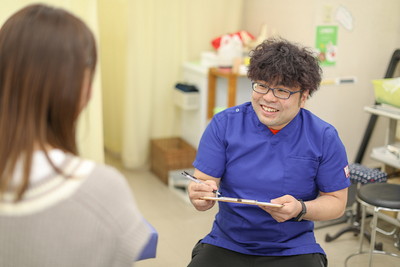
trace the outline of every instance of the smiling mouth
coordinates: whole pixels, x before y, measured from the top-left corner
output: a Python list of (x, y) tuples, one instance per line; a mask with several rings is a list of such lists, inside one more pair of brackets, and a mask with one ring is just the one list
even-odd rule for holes
[(264, 111), (269, 112), (278, 112), (279, 110), (269, 107), (262, 105), (261, 106), (261, 107)]

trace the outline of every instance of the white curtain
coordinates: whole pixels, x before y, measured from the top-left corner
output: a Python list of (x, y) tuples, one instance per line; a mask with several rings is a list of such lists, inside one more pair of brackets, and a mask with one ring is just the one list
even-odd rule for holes
[[(105, 54), (103, 64), (103, 76), (105, 140), (106, 149), (121, 156), (124, 166), (128, 168), (137, 168), (146, 167), (149, 157), (150, 138), (180, 136), (179, 121), (172, 99), (173, 86), (181, 79), (182, 64), (188, 60), (198, 60), (202, 51), (213, 49), (210, 44), (212, 39), (222, 34), (239, 30), (242, 4), (242, 0), (151, 0), (117, 1), (111, 5), (107, 0), (99, 1), (100, 27), (102, 50)], [(118, 16), (105, 25), (105, 14), (111, 12), (118, 12)], [(117, 67), (118, 71), (109, 68)], [(119, 66), (114, 66), (117, 61)], [(112, 6), (114, 11), (110, 11)], [(123, 51), (114, 51), (118, 49)]]
[[(78, 129), (78, 143), (82, 156), (101, 162), (104, 160), (104, 145), (108, 151), (121, 157), (125, 167), (132, 168), (146, 167), (149, 157), (149, 146), (151, 138), (180, 136), (179, 119), (172, 100), (172, 88), (181, 78), (182, 64), (186, 61), (198, 60), (202, 51), (211, 50), (210, 41), (219, 35), (240, 30), (243, 0), (73, 0), (44, 0), (43, 3), (66, 8), (84, 20), (97, 36), (99, 51), (99, 63), (93, 86), (93, 97), (88, 107), (81, 116)], [(1, 23), (17, 10), (28, 4), (37, 3), (32, 0), (1, 0), (0, 19)]]

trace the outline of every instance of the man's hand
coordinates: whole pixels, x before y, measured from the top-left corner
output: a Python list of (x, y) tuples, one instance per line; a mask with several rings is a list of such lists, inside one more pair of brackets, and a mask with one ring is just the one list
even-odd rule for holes
[(215, 197), (216, 195), (211, 191), (219, 189), (215, 181), (213, 180), (207, 180), (203, 182), (206, 184), (191, 182), (188, 187), (188, 192), (190, 200), (193, 205), (196, 209), (200, 211), (204, 211), (209, 209), (213, 207), (215, 205), (215, 201), (211, 200), (204, 200), (200, 198), (203, 197)]
[[(307, 212), (302, 219), (316, 221), (323, 221), (336, 219), (343, 215), (346, 206), (347, 200), (348, 189), (345, 188), (340, 190), (332, 192), (319, 192), (319, 196), (315, 199), (304, 202), (307, 208)], [(302, 211), (302, 205), (297, 199), (290, 195), (284, 195), (284, 196), (271, 200), (271, 203), (285, 204), (283, 208), (275, 208), (263, 206), (261, 208), (270, 214), (276, 221), (283, 222), (291, 219), (297, 216)]]
[(193, 176), (200, 180), (202, 180), (205, 184), (199, 183), (191, 182), (188, 187), (188, 194), (191, 202), (196, 209), (200, 211), (204, 211), (210, 209), (215, 205), (215, 201), (211, 200), (204, 200), (200, 197), (214, 197), (216, 196), (213, 190), (218, 190), (218, 187), (220, 179), (215, 177), (210, 176), (202, 172), (197, 169), (195, 169)]
[(302, 205), (301, 204), (297, 199), (290, 195), (284, 195), (284, 196), (274, 199), (271, 200), (271, 203), (279, 204), (283, 204), (284, 206), (280, 208), (274, 207), (264, 206), (260, 206), (261, 208), (267, 212), (278, 222), (284, 222), (291, 219), (295, 217), (300, 213), (302, 209)]

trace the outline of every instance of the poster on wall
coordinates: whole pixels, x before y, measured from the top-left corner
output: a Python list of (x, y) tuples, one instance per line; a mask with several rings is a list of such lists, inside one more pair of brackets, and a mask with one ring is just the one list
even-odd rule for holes
[(323, 25), (325, 26), (317, 26), (316, 33), (316, 49), (318, 53), (318, 57), (320, 61), (321, 66), (335, 66), (336, 62), (337, 52), (337, 44), (338, 26), (331, 25), (329, 26)]

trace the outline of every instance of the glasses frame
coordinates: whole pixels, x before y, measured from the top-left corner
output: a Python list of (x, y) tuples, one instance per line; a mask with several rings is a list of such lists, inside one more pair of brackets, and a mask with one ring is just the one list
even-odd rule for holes
[[(273, 95), (277, 98), (281, 99), (285, 99), (285, 100), (290, 98), (290, 96), (296, 93), (302, 92), (304, 90), (292, 91), (286, 89), (280, 88), (273, 88), (261, 83), (256, 82), (252, 82), (252, 90), (257, 93), (266, 95), (270, 91), (272, 91)], [(276, 95), (275, 92), (276, 89), (278, 89), (282, 91), (286, 92), (290, 95), (286, 98), (282, 97)], [(255, 89), (255, 85), (261, 86), (262, 87), (266, 89), (268, 90), (265, 92), (260, 92)]]

